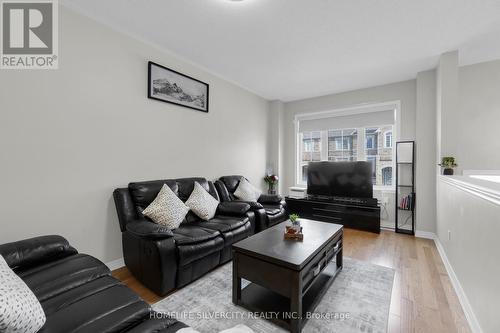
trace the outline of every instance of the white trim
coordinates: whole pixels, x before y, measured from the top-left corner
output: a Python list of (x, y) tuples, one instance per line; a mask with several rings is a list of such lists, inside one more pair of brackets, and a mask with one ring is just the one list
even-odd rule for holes
[(461, 285), (459, 280), (454, 271), (447, 257), (444, 249), (442, 245), (437, 237), (435, 237), (434, 241), (438, 250), (451, 282), (457, 295), (470, 327), (471, 331), (474, 333), (483, 333), (478, 320), (474, 313), (473, 309)]
[[(464, 176), (446, 176), (440, 175), (439, 178), (442, 182), (448, 184), (457, 188), (463, 191), (467, 192), (492, 203), (500, 206), (500, 191), (493, 188), (492, 187), (498, 187), (498, 185), (494, 183), (486, 181), (478, 180), (470, 177)], [(492, 185), (490, 187), (487, 185)]]
[(106, 263), (104, 264), (112, 271), (121, 268), (125, 266), (124, 259), (125, 258), (120, 258)]
[(415, 235), (415, 237), (423, 238), (428, 239), (435, 240), (437, 237), (435, 233), (426, 231), (422, 231), (416, 230)]

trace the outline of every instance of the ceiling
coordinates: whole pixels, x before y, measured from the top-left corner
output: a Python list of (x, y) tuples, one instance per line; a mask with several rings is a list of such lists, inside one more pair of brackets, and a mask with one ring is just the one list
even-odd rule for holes
[(125, 32), (166, 49), (198, 65), (267, 99), (289, 101), (405, 80), (415, 78), (417, 72), (435, 67), (441, 53), (458, 49), (462, 65), (500, 58), (500, 1), (486, 0), (246, 0), (242, 1), (210, 0), (61, 0), (64, 5)]

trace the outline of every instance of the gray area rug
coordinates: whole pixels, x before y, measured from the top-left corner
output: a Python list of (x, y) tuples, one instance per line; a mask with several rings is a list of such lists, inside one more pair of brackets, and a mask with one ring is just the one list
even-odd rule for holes
[[(360, 332), (375, 333), (387, 331), (389, 311), (394, 275), (393, 269), (380, 266), (344, 257), (344, 266), (314, 311), (304, 327), (303, 332)], [(232, 264), (229, 263), (217, 269), (159, 302), (153, 305), (154, 310), (175, 317), (203, 333), (213, 333), (232, 327), (238, 324), (245, 324), (257, 333), (275, 333), (288, 332), (263, 318), (232, 303)]]

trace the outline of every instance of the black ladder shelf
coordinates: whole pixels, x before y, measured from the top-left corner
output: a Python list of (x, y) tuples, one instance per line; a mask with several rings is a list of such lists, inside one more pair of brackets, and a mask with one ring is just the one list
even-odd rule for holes
[(396, 162), (395, 183), (396, 187), (395, 196), (395, 232), (413, 235), (415, 234), (415, 204), (416, 200), (415, 185), (415, 141), (400, 141), (396, 143)]

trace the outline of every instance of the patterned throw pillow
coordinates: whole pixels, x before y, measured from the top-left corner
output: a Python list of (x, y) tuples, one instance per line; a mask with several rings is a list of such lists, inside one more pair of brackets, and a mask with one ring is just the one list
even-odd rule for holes
[(195, 182), (193, 190), (189, 198), (185, 203), (197, 216), (206, 221), (212, 219), (215, 215), (219, 202), (209, 193), (197, 182)]
[(20, 277), (12, 271), (2, 256), (0, 254), (0, 332), (14, 332), (33, 333), (38, 331), (45, 324), (46, 318), (45, 314), (39, 301), (33, 293)]
[(186, 206), (165, 183), (157, 196), (154, 200), (142, 213), (158, 224), (163, 225), (170, 229), (177, 229), (182, 222), (189, 211), (189, 207)]
[(253, 202), (257, 201), (262, 193), (261, 191), (256, 188), (244, 178), (242, 178), (237, 188), (234, 193), (235, 196), (239, 199), (245, 201), (249, 201)]

